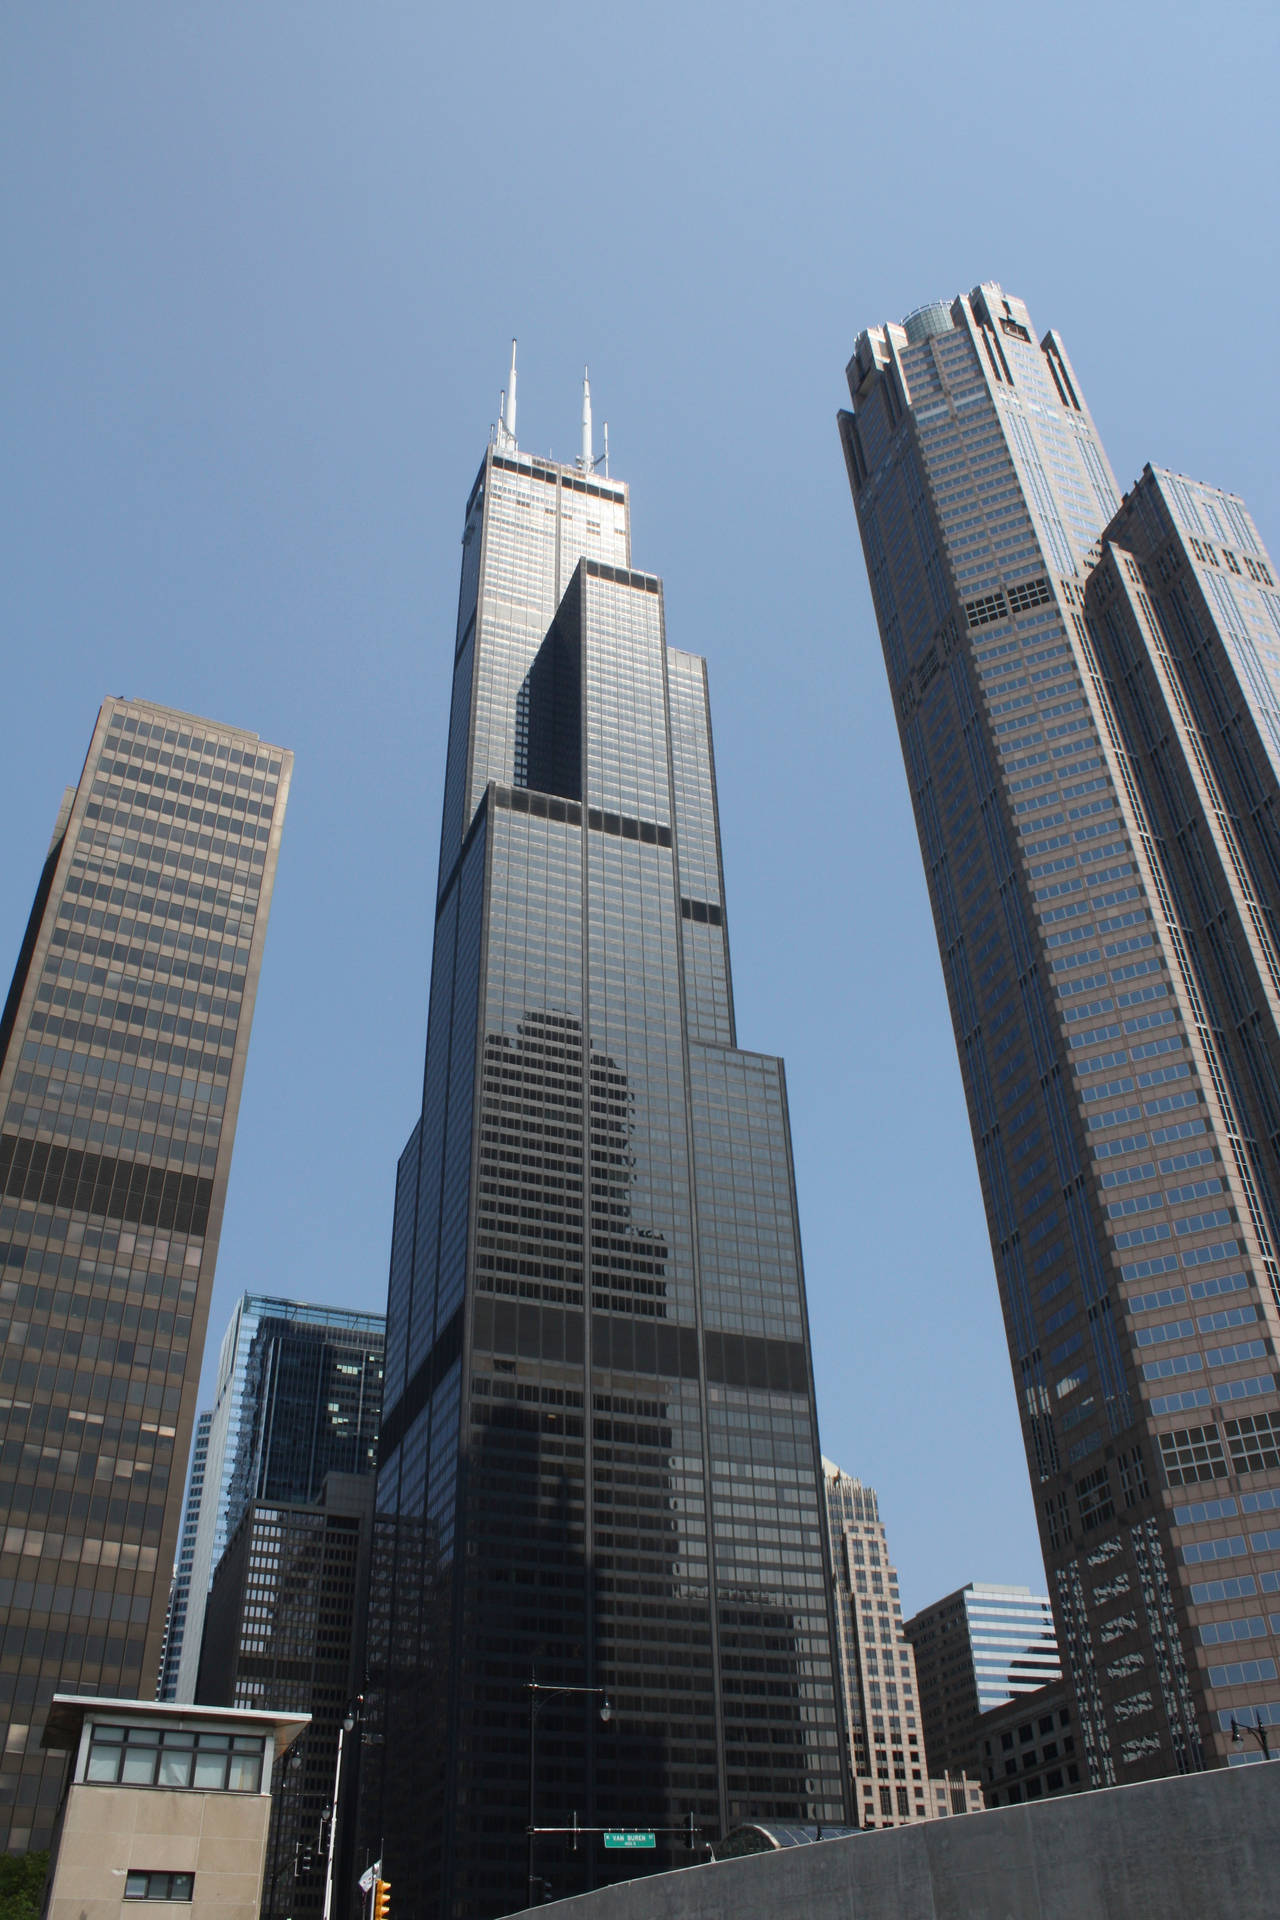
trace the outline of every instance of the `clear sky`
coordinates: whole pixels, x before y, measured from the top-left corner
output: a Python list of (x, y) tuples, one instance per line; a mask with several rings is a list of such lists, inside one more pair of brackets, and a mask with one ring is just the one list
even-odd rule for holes
[(76, 777), (101, 696), (133, 693), (252, 728), (298, 755), (223, 1233), (210, 1349), (242, 1288), (382, 1307), (395, 1159), (418, 1109), (460, 521), (518, 333), (521, 444), (565, 458), (575, 452), (582, 364), (610, 430), (613, 473), (632, 482), (635, 563), (664, 575), (670, 641), (709, 658), (740, 1041), (786, 1055), (825, 1451), (878, 1486), (908, 1610), (969, 1579), (1044, 1581), (968, 1127), (899, 749), (833, 418), (857, 330), (996, 277), (1063, 333), (1122, 485), (1150, 458), (1243, 493), (1277, 555), (1277, 9), (1244, 1), (880, 6), (407, 4), (407, 0), (219, 0), (215, 6), (11, 0), (0, 26), (4, 695), (0, 790), (0, 967), (16, 951), (62, 787)]

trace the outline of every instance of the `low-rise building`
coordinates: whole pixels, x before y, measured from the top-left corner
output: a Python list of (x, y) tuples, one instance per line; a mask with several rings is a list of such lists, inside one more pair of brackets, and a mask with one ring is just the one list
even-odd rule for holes
[(44, 1920), (126, 1920), (134, 1902), (162, 1902), (188, 1920), (257, 1920), (263, 1885), (273, 1780), (284, 1755), (308, 1724), (308, 1715), (254, 1712), (55, 1694), (43, 1735), (43, 1745), (71, 1756), (55, 1831)]

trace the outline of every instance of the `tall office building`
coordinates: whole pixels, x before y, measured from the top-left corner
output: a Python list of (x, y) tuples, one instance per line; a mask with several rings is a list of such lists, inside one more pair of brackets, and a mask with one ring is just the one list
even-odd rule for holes
[(979, 1774), (979, 1716), (1020, 1696), (1029, 1696), (1063, 1677), (1049, 1597), (1035, 1594), (1025, 1587), (972, 1582), (909, 1618), (904, 1633), (914, 1650), (925, 1741), (935, 1768)]
[(203, 1411), (197, 1418), (177, 1557), (171, 1583), (156, 1698), (163, 1701), (174, 1701), (188, 1606), (197, 1529), (207, 1460), (211, 1412)]
[(246, 1293), (237, 1303), (221, 1343), (202, 1492), (196, 1520), (185, 1625), (176, 1683), (176, 1699), (196, 1701), (206, 1601), (224, 1550), (253, 1500), (311, 1502), (319, 1498), (327, 1473), (374, 1473), (382, 1405), (385, 1326), (384, 1316)]
[(974, 1135), (1054, 1606), (1094, 1785), (1227, 1762), (1232, 1717), (1280, 1720), (1273, 1595), (1280, 1587), (1280, 1421), (1273, 1345), (1280, 1330), (1280, 959), (1280, 603), (1273, 569), (1240, 500), (1150, 467), (1122, 502), (1063, 344), (1052, 331), (1037, 343), (1025, 306), (992, 284), (861, 335), (847, 373), (854, 406), (840, 424), (921, 840)]
[(854, 1813), (858, 1825), (869, 1828), (909, 1824), (983, 1808), (982, 1789), (960, 1773), (951, 1778), (931, 1762), (922, 1731), (914, 1650), (903, 1628), (897, 1571), (890, 1561), (876, 1491), (824, 1459), (826, 1517), (835, 1594), (839, 1669), (849, 1750)]
[[(310, 1724), (280, 1778), (273, 1804), (260, 1920), (321, 1920), (325, 1907), (327, 1836), (321, 1830), (333, 1797), (340, 1729), (362, 1690), (374, 1495), (372, 1474), (328, 1473), (317, 1501), (309, 1503), (254, 1499), (243, 1514), (220, 1561), (208, 1599), (197, 1693), (202, 1705), (269, 1708), (310, 1715)], [(353, 1868), (354, 1810), (357, 1801), (359, 1742), (343, 1742), (340, 1822), (334, 1850), (332, 1913), (340, 1920), (364, 1912), (355, 1882), (364, 1862)]]
[(0, 1601), (5, 1617), (0, 1703), (8, 1729), (0, 1773), (0, 1848), (48, 1845), (63, 1769), (40, 1750), (40, 1732), (53, 1690), (125, 1696), (154, 1694), (225, 1190), (293, 756), (244, 732), (144, 702), (110, 698), (101, 708), (79, 784), (63, 800), (0, 1025), (0, 1296), (5, 1344), (0, 1405)]
[(397, 1897), (418, 1911), (482, 1918), (526, 1903), (530, 1681), (597, 1691), (537, 1699), (534, 1825), (654, 1829), (654, 1850), (623, 1853), (549, 1834), (537, 1841), (532, 1876), (557, 1891), (690, 1857), (670, 1834), (691, 1812), (707, 1838), (752, 1817), (839, 1823), (844, 1801), (812, 1381), (782, 1064), (736, 1046), (704, 661), (667, 646), (660, 580), (631, 566), (628, 488), (598, 472), (587, 441), (576, 468), (521, 453), (506, 417), (466, 505), (422, 1115), (399, 1164), (389, 1285), (387, 1391), (378, 1503), (392, 1558), (375, 1578), (371, 1678), (385, 1698), (386, 1781), (373, 1823)]

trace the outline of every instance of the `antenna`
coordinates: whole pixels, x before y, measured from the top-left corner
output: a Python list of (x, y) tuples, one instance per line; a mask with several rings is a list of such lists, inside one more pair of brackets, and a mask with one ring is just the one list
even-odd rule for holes
[(589, 370), (584, 365), (583, 392), (581, 424), (582, 428), (581, 453), (576, 465), (584, 472), (589, 473), (594, 470), (592, 412), (589, 379)]
[(609, 450), (608, 423), (606, 420), (603, 424), (603, 468), (605, 477), (609, 478)]
[(517, 341), (513, 337), (511, 351), (511, 358), (504, 425), (514, 443), (516, 435), (516, 410), (517, 390), (516, 357)]
[(508, 385), (500, 394), (499, 415), (495, 438), (496, 446), (505, 449), (514, 450), (516, 446), (516, 342), (513, 338)]

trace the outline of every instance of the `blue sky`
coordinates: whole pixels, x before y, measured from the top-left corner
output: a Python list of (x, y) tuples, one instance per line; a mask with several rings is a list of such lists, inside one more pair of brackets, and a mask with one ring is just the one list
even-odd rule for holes
[(382, 1306), (394, 1164), (419, 1096), (460, 518), (518, 333), (521, 444), (565, 457), (575, 450), (582, 362), (632, 500), (635, 563), (664, 574), (670, 641), (709, 657), (741, 1043), (786, 1056), (825, 1450), (878, 1486), (909, 1610), (968, 1578), (1043, 1581), (969, 1134), (906, 787), (833, 419), (857, 329), (996, 277), (1063, 333), (1122, 485), (1151, 459), (1242, 492), (1278, 553), (1276, 358), (1276, 11), (1247, 3), (883, 8), (686, 5), (439, 8), (396, 1), (87, 7), (19, 1), (0, 26), (0, 210), (7, 289), (1, 309), (6, 729), (0, 764), (0, 960), (15, 953), (62, 786), (76, 777), (100, 697), (129, 692), (247, 726), (297, 751), (297, 765), (246, 1084), (211, 1325), (214, 1342), (240, 1289)]

